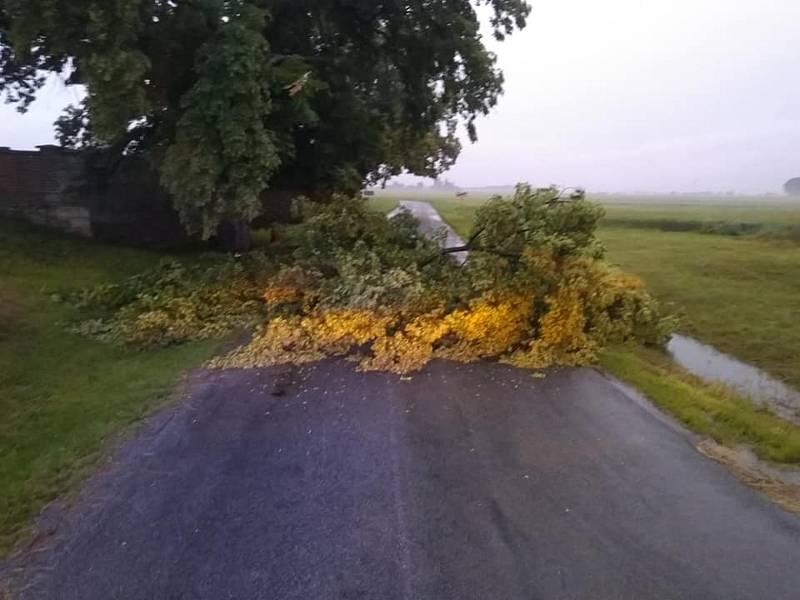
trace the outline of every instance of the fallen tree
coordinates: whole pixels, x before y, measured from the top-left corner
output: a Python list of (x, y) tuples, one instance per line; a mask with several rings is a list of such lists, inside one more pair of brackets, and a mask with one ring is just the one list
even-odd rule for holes
[[(475, 227), (463, 249), (443, 248), (418, 233), (416, 221), (406, 212), (389, 220), (366, 209), (363, 199), (340, 199), (332, 204), (299, 203), (300, 223), (283, 228), (279, 245), (266, 253), (255, 251), (238, 258), (213, 258), (210, 265), (183, 266), (173, 262), (119, 286), (108, 286), (83, 293), (82, 305), (106, 312), (106, 317), (85, 322), (82, 331), (121, 343), (144, 345), (173, 343), (218, 335), (242, 326), (256, 326), (252, 341), (213, 362), (217, 367), (252, 367), (313, 361), (329, 356), (355, 354), (361, 368), (405, 373), (419, 369), (434, 357), (463, 361), (493, 358), (532, 368), (590, 363), (604, 343), (631, 341), (660, 344), (671, 326), (637, 278), (622, 273), (602, 262), (603, 249), (593, 234), (603, 209), (578, 195), (565, 198), (556, 190), (534, 190), (523, 184), (509, 200), (494, 198), (477, 212)], [(449, 258), (451, 251), (470, 249), (470, 259), (462, 267)]]

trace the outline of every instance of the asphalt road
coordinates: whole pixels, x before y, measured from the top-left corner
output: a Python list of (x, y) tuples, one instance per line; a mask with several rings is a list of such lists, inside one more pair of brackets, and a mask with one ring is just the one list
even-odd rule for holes
[(349, 362), (331, 361), (277, 377), (274, 370), (201, 373), (191, 385), (188, 398), (156, 416), (85, 489), (75, 507), (47, 517), (56, 531), (27, 556), (10, 565), (19, 599), (158, 599), (488, 599), (600, 599), (796, 600), (800, 595), (800, 519), (782, 512), (694, 450), (690, 438), (603, 376), (590, 369), (563, 369), (538, 380), (528, 372), (497, 364), (460, 365), (438, 361), (409, 381), (383, 373), (356, 373)]

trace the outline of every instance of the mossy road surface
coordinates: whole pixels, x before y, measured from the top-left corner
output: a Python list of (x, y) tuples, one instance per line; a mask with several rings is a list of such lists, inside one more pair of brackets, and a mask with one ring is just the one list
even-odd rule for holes
[(358, 373), (345, 361), (328, 361), (291, 371), (264, 370), (203, 372), (195, 376), (185, 399), (154, 417), (84, 489), (72, 507), (48, 516), (54, 531), (5, 567), (19, 599), (312, 599), (615, 599), (796, 599), (800, 585), (800, 519), (781, 511), (694, 450), (691, 440), (654, 411), (592, 369), (565, 369), (549, 372), (543, 380), (505, 365), (435, 362), (409, 380), (382, 373)]

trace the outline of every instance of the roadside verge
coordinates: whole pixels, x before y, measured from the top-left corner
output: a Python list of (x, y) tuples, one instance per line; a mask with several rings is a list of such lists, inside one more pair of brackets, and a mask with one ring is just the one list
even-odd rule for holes
[(695, 446), (700, 453), (726, 466), (741, 481), (767, 495), (784, 508), (800, 514), (800, 427), (780, 418), (720, 385), (710, 384), (693, 376), (670, 361), (668, 357), (658, 350), (645, 348), (615, 347), (602, 352), (599, 363), (602, 369), (639, 392), (650, 402), (700, 437)]

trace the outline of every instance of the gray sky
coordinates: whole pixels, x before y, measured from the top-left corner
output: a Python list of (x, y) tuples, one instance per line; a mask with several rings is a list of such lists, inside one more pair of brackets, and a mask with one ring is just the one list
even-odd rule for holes
[[(532, 0), (533, 9), (528, 28), (500, 44), (493, 43), (506, 77), (506, 93), (493, 114), (478, 123), (479, 143), (466, 146), (458, 163), (445, 177), (463, 186), (505, 184), (523, 180), (536, 184), (582, 185), (594, 191), (778, 191), (784, 180), (800, 174), (800, 50), (797, 32), (800, 21), (800, 0)], [(77, 94), (52, 81), (28, 115), (18, 116), (11, 107), (0, 106), (0, 145), (23, 148), (53, 141), (51, 124), (63, 105), (77, 100)]]

